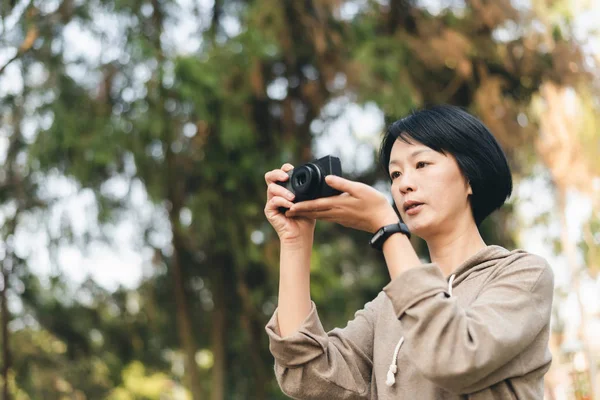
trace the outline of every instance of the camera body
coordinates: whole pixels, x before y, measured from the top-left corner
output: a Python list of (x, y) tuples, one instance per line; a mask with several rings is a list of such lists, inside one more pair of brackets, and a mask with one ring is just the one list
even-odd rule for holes
[(341, 194), (341, 192), (328, 186), (325, 181), (325, 176), (330, 175), (342, 176), (342, 172), (340, 159), (336, 157), (328, 155), (295, 168), (287, 172), (289, 179), (284, 182), (278, 182), (276, 183), (284, 187), (295, 195), (294, 203), (309, 200)]

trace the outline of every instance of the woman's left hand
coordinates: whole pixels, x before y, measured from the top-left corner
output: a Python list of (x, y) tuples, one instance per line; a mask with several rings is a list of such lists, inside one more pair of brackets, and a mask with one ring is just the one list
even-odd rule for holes
[(286, 213), (286, 217), (303, 217), (334, 222), (347, 227), (373, 233), (383, 226), (398, 222), (399, 218), (384, 194), (365, 184), (348, 180), (334, 175), (328, 175), (325, 179), (327, 184), (333, 188), (342, 191), (341, 195), (328, 197), (296, 203)]

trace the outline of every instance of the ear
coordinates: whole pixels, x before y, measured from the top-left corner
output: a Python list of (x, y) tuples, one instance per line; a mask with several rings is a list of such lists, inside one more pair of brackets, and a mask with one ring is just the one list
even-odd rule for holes
[(472, 195), (473, 193), (472, 187), (471, 186), (470, 181), (467, 181), (468, 190), (467, 193), (468, 195)]

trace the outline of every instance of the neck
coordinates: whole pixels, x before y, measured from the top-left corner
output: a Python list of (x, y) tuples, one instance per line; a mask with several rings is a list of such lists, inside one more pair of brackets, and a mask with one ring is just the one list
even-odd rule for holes
[(469, 220), (462, 223), (454, 224), (453, 230), (429, 239), (430, 240), (426, 240), (432, 262), (437, 264), (445, 276), (451, 275), (463, 262), (486, 246), (473, 220)]

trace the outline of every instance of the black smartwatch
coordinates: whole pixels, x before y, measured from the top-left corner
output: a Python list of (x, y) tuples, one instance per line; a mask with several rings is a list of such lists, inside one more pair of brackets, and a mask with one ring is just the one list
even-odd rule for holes
[(399, 223), (384, 226), (377, 231), (373, 236), (370, 241), (370, 245), (374, 248), (381, 251), (384, 243), (390, 236), (396, 233), (401, 233), (405, 234), (410, 239), (410, 232), (407, 226), (401, 222), (397, 222)]

